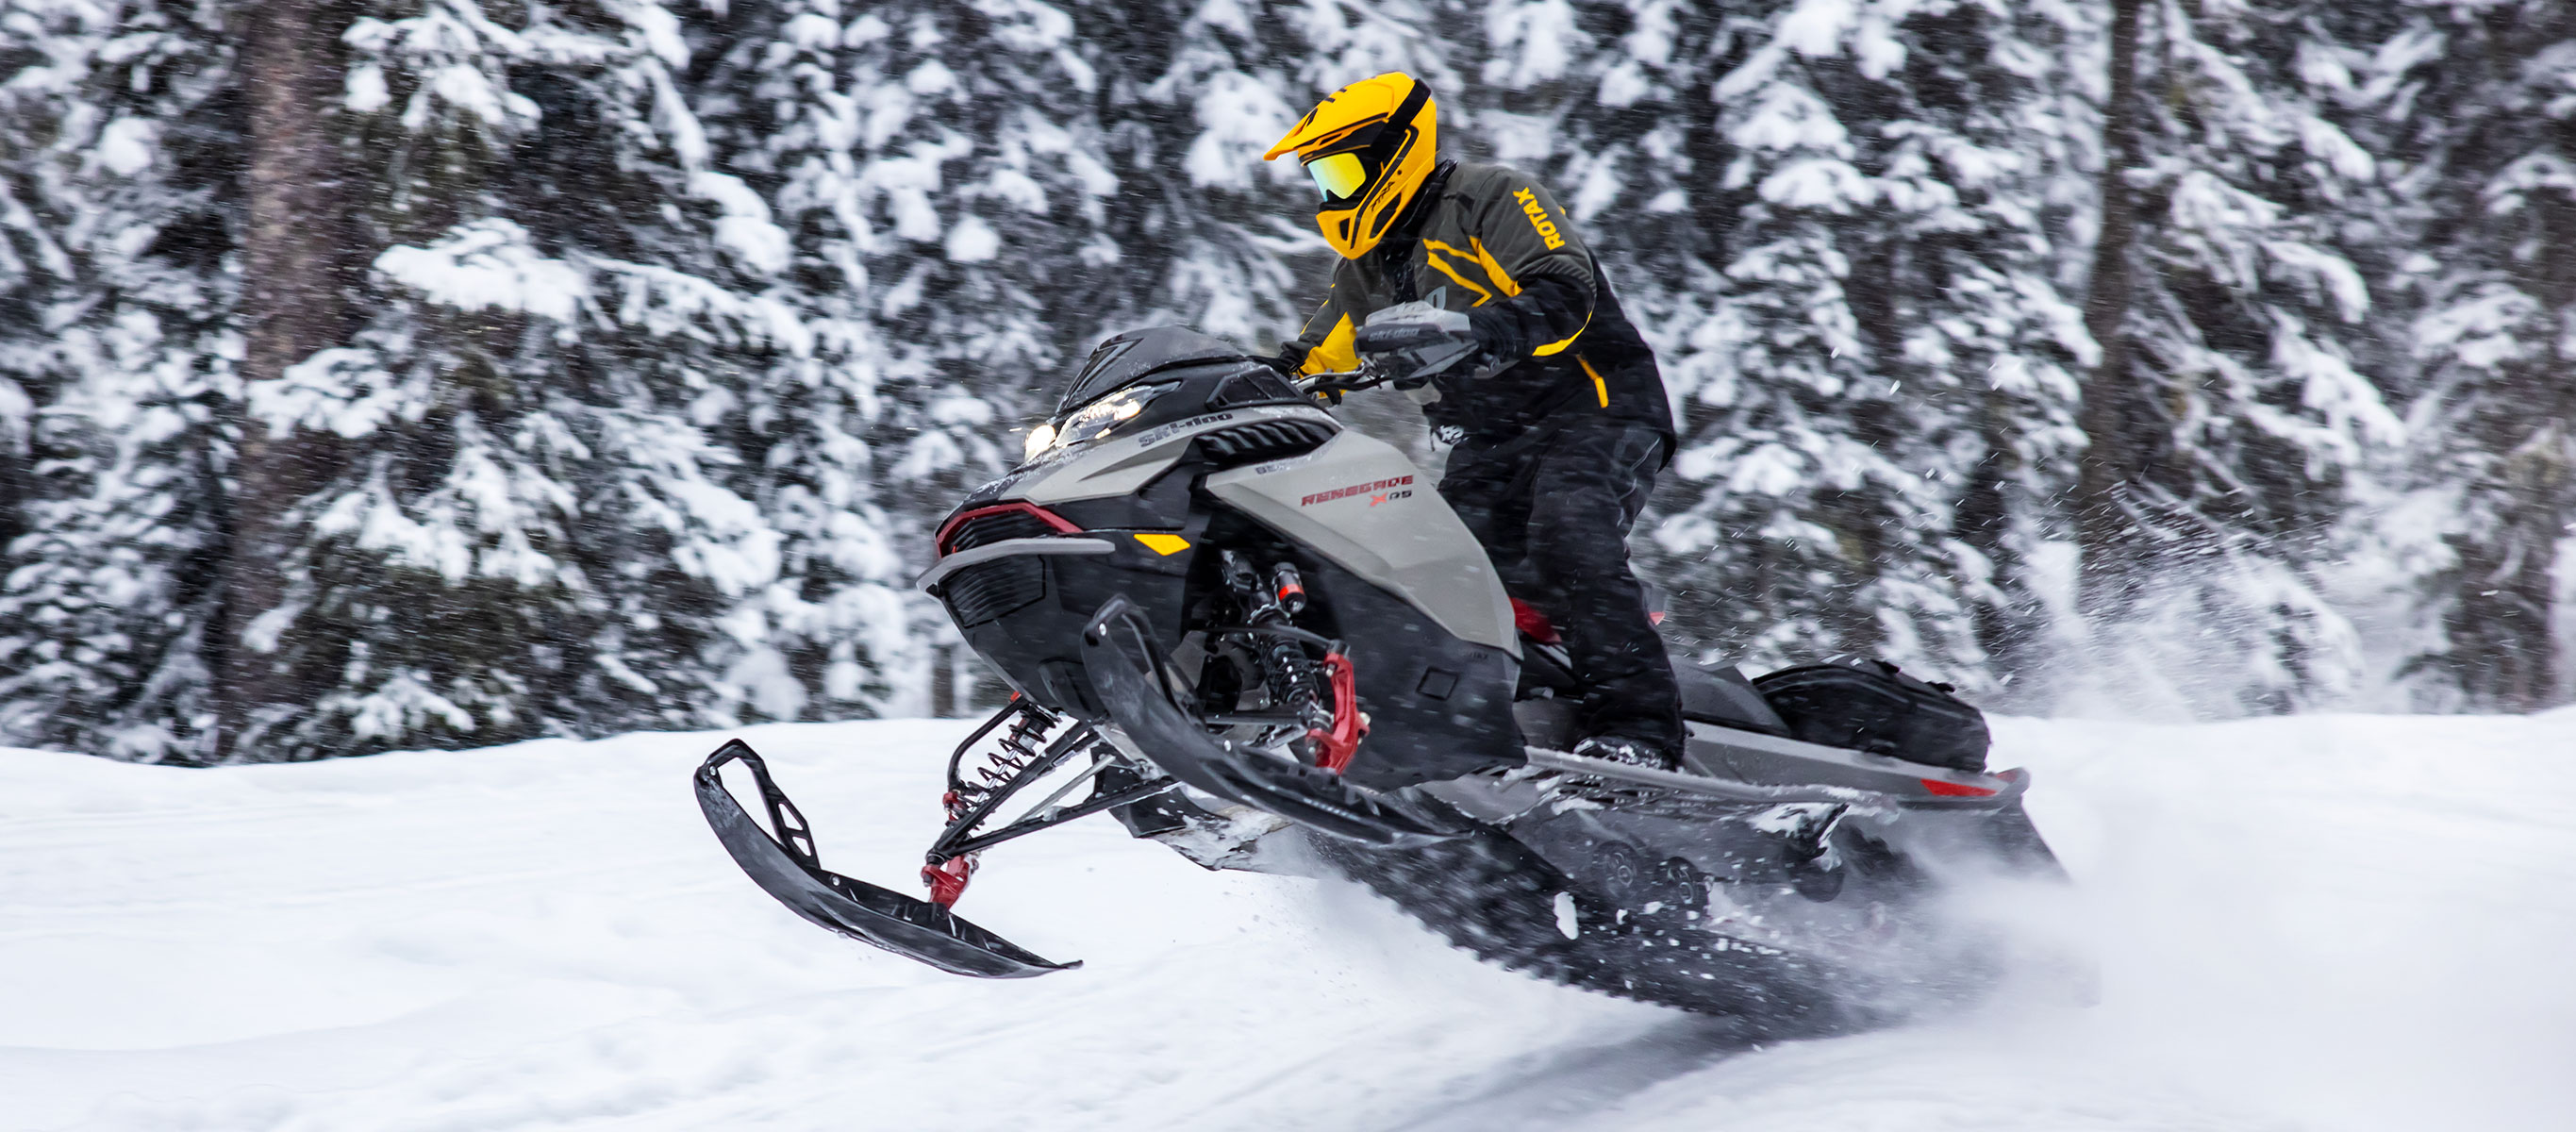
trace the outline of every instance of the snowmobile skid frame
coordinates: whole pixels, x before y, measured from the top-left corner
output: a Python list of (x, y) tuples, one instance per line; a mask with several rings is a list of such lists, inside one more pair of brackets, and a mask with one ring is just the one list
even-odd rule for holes
[[(1176, 786), (1166, 778), (1101, 790), (1075, 806), (1056, 805), (1073, 789), (1096, 778), (1107, 759), (1063, 786), (1021, 818), (992, 831), (977, 832), (1003, 803), (1102, 740), (1089, 724), (1077, 724), (1040, 751), (1030, 743), (1060, 720), (1027, 700), (1014, 700), (968, 738), (951, 758), (946, 804), (950, 820), (927, 854), (922, 876), (933, 892), (929, 902), (822, 869), (809, 825), (748, 743), (733, 738), (709, 756), (695, 773), (696, 795), (709, 825), (735, 861), (761, 888), (805, 919), (821, 927), (954, 974), (986, 978), (1024, 978), (1079, 967), (1080, 961), (1057, 963), (1033, 954), (952, 912), (972, 872), (975, 855), (994, 845), (1114, 807), (1144, 800)], [(723, 766), (739, 762), (751, 775), (770, 821), (767, 831), (752, 819), (719, 778)], [(968, 751), (1007, 723), (1013, 725), (987, 767), (965, 768)]]

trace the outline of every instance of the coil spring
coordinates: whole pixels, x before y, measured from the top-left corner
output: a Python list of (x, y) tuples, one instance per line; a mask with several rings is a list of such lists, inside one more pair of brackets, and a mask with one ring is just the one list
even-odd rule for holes
[(948, 820), (954, 822), (1013, 781), (1042, 755), (1040, 741), (1054, 721), (1031, 712), (1021, 712), (995, 742), (995, 746), (972, 766), (962, 765), (946, 799)]

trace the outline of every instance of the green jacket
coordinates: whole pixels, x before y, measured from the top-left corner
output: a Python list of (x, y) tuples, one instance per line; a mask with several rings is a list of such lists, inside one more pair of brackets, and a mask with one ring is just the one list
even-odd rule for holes
[(1357, 366), (1352, 335), (1371, 313), (1395, 304), (1425, 299), (1468, 314), (1482, 346), (1517, 362), (1484, 378), (1442, 380), (1440, 399), (1425, 409), (1431, 422), (1480, 439), (1498, 439), (1543, 422), (1583, 415), (1650, 424), (1670, 435), (1671, 412), (1652, 352), (1622, 311), (1594, 256), (1550, 194), (1524, 173), (1499, 165), (1449, 162), (1435, 170), (1423, 194), (1376, 249), (1337, 265), (1330, 292), (1290, 349), (1304, 348), (1303, 372), (1347, 371)]

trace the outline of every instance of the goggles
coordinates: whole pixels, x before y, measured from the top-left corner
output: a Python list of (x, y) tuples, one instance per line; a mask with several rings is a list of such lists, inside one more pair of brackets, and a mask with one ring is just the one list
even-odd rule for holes
[(1358, 153), (1344, 152), (1317, 158), (1306, 163), (1305, 167), (1326, 201), (1336, 201), (1352, 197), (1368, 181), (1368, 172)]

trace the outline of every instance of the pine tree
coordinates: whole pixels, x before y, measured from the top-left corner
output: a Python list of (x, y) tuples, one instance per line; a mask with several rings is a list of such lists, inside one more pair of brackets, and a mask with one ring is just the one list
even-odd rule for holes
[(343, 112), (358, 167), (384, 171), (366, 216), (376, 235), (368, 283), (383, 299), (345, 345), (322, 350), (248, 393), (257, 425), (274, 436), (331, 437), (349, 457), (291, 512), (304, 537), (284, 563), (290, 585), (245, 641), (320, 687), (311, 710), (282, 713), (261, 757), (306, 757), (407, 745), (496, 742), (531, 735), (798, 717), (810, 698), (792, 665), (769, 641), (784, 538), (739, 487), (740, 455), (721, 438), (747, 411), (743, 373), (813, 353), (813, 334), (793, 309), (760, 293), (759, 283), (784, 266), (786, 240), (755, 193), (716, 168), (684, 83), (691, 55), (675, 5), (621, 0), (494, 10), (456, 0), (385, 4), (351, 26)]
[(1316, 101), (1346, 83), (1397, 69), (1429, 81), (1449, 122), (1467, 84), (1449, 68), (1445, 29), (1462, 23), (1461, 5), (1417, 2), (1293, 4), (1222, 0), (1215, 3), (1085, 4), (1083, 53), (1102, 77), (1092, 112), (1118, 191), (1106, 201), (1097, 241), (1116, 256), (1101, 261), (1086, 281), (1117, 297), (1106, 315), (1081, 324), (1083, 345), (1105, 332), (1158, 323), (1181, 323), (1258, 348), (1294, 335), (1320, 297), (1334, 262), (1312, 225), (1313, 190), (1290, 158), (1264, 162), (1261, 155)]
[(2273, 9), (2149, 0), (2113, 0), (2100, 229), (2085, 320), (2102, 353), (2083, 389), (2087, 449), (2074, 499), (2082, 557), (2081, 608), (2106, 640), (2189, 640), (2191, 656), (2153, 656), (2141, 667), (2178, 673), (2184, 695), (2206, 710), (2287, 709), (2346, 687), (2359, 668), (2349, 624), (2318, 592), (2311, 566), (2327, 555), (2348, 482), (2371, 447), (2393, 443), (2402, 430), (2375, 385), (2354, 364), (2368, 352), (2369, 287), (2343, 246), (2380, 204), (2377, 161), (2341, 125), (2371, 108), (2351, 85), (2345, 49), (2317, 19), (2330, 5), (2295, 3)]
[(214, 582), (228, 516), (221, 478), (231, 453), (230, 419), (241, 338), (233, 325), (236, 198), (226, 170), (241, 143), (230, 84), (233, 61), (220, 11), (203, 3), (10, 1), (0, 13), (0, 243), (0, 744), (61, 746), (138, 760), (203, 761), (215, 755), (209, 631), (221, 594)]
[(2561, 4), (2534, 2), (2476, 4), (2429, 0), (2375, 60), (2382, 83), (2406, 95), (2391, 148), (2405, 164), (2413, 254), (2395, 266), (2394, 287), (2412, 306), (2412, 342), (2421, 368), (2403, 497), (2370, 518), (2380, 557), (2416, 550), (2419, 614), (2427, 631), (2408, 665), (2426, 705), (2527, 712), (2565, 701), (2568, 677), (2553, 630), (2555, 578), (2576, 514), (2576, 350), (2576, 97), (2576, 14)]
[(815, 352), (773, 367), (751, 381), (746, 429), (738, 435), (756, 498), (781, 526), (789, 575), (801, 579), (773, 636), (800, 642), (804, 668), (820, 668), (827, 711), (871, 710), (896, 692), (884, 678), (905, 677), (904, 697), (918, 696), (919, 663), (901, 663), (945, 622), (934, 607), (894, 587), (930, 555), (927, 535), (955, 498), (1016, 460), (1009, 431), (1026, 419), (1071, 344), (1064, 324), (1082, 321), (1084, 287), (1069, 272), (1104, 250), (1087, 236), (1112, 185), (1078, 96), (1097, 76), (1072, 53), (1071, 26), (1042, 8), (991, 14), (946, 3), (855, 6), (807, 0), (736, 13), (731, 49), (702, 83), (718, 147), (788, 234), (788, 258), (768, 292), (813, 328)]
[(1652, 564), (1677, 585), (1676, 610), (1712, 653), (1763, 665), (1843, 651), (1876, 651), (1939, 677), (1990, 686), (1990, 647), (2001, 646), (2031, 605), (2017, 558), (2038, 539), (2050, 463), (2063, 458), (2070, 366), (2085, 345), (2053, 275), (2066, 208), (2050, 199), (2069, 157), (2059, 45), (2071, 32), (2049, 18), (1976, 4), (1777, 3), (1714, 13), (1679, 4), (1606, 5), (1587, 14), (1616, 46), (1586, 100), (1562, 114), (1575, 127), (1561, 184), (1579, 221), (1601, 217), (1614, 280), (1654, 341), (1682, 414), (1685, 438), (1659, 498)]

